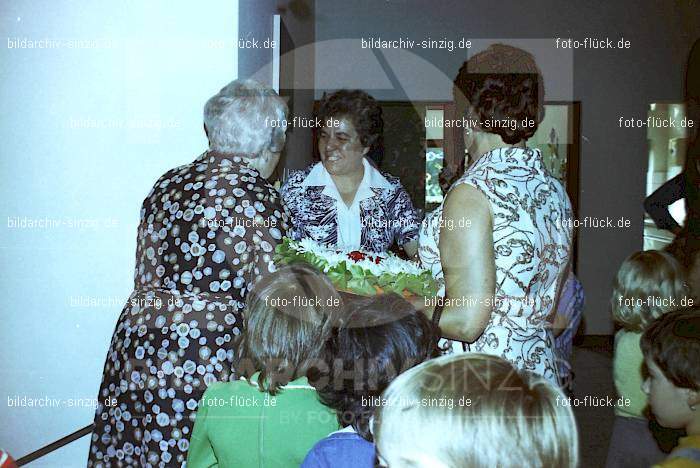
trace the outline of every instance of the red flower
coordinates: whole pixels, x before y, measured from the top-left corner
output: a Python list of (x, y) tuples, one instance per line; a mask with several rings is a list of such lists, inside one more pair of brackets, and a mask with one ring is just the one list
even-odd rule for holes
[(365, 254), (359, 251), (353, 251), (347, 254), (350, 259), (356, 262), (357, 262), (366, 258)]
[(374, 258), (375, 265), (376, 264), (380, 264), (380, 262), (382, 258), (378, 256)]

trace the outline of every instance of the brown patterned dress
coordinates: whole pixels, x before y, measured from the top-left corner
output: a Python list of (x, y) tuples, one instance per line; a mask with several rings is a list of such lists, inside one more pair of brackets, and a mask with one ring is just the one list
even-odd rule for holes
[(135, 289), (119, 317), (105, 364), (87, 466), (179, 466), (185, 463), (198, 400), (211, 382), (236, 380), (238, 376), (233, 366), (236, 336), (240, 334), (241, 314), (246, 294), (260, 276), (274, 270), (272, 259), (275, 246), (288, 232), (288, 216), (275, 189), (253, 169), (248, 167), (240, 158), (206, 152), (191, 163), (171, 170), (158, 180), (143, 203), (137, 241)]

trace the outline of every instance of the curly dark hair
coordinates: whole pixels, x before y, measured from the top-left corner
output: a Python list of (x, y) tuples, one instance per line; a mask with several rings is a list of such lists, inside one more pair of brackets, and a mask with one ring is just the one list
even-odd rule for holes
[(397, 294), (391, 293), (370, 297), (357, 297), (345, 301), (344, 323), (327, 343), (326, 350), (330, 374), (324, 385), (317, 388), (321, 402), (336, 411), (340, 425), (344, 427), (351, 426), (366, 440), (373, 441), (368, 424), (376, 406), (376, 401), (371, 401), (372, 397), (377, 398), (400, 373), (428, 359), (438, 355), (437, 342), (438, 332), (424, 314), (417, 312), (411, 304)]
[(543, 77), (532, 55), (524, 50), (503, 44), (496, 44), (475, 55), (462, 65), (454, 82), (454, 96), (459, 110), (464, 112), (468, 103), (476, 113), (473, 117), (480, 121), (479, 127), (481, 131), (498, 134), (506, 144), (514, 144), (532, 137), (544, 116), (544, 90)]
[(373, 150), (381, 146), (384, 124), (382, 116), (382, 109), (376, 100), (364, 91), (358, 90), (339, 90), (329, 95), (325, 95), (319, 104), (318, 117), (324, 123), (331, 118), (345, 117), (350, 120), (358, 134), (362, 145)]

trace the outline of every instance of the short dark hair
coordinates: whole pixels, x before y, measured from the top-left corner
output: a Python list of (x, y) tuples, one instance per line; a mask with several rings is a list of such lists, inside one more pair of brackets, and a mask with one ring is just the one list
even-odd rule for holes
[[(522, 49), (502, 44), (494, 44), (487, 49), (473, 56), (462, 65), (454, 82), (454, 95), (459, 111), (465, 112), (465, 98), (475, 112), (475, 118), (481, 121), (480, 130), (485, 132), (499, 134), (505, 143), (513, 144), (531, 137), (544, 117), (544, 90), (543, 77), (532, 55)], [(486, 122), (504, 122), (516, 121), (515, 125), (482, 125)], [(534, 125), (527, 123), (523, 125), (525, 119), (532, 121)]]
[(381, 107), (375, 99), (366, 92), (359, 90), (339, 90), (329, 95), (325, 95), (319, 104), (318, 115), (319, 119), (324, 125), (331, 118), (345, 117), (350, 120), (358, 134), (361, 144), (371, 150), (381, 146), (384, 125)]
[(700, 307), (692, 307), (667, 313), (661, 316), (653, 322), (642, 335), (641, 348), (645, 357), (651, 359), (660, 369), (666, 377), (677, 387), (700, 390)]
[[(287, 382), (306, 375), (311, 366), (318, 364), (340, 312), (342, 302), (338, 293), (326, 275), (304, 263), (280, 267), (277, 271), (264, 276), (247, 295), (244, 316), (244, 331), (239, 341), (237, 371), (246, 378), (259, 371), (258, 388), (274, 396)], [(307, 297), (310, 301), (302, 301), (298, 299)]]
[(372, 441), (369, 424), (377, 402), (369, 402), (370, 397), (378, 397), (400, 373), (430, 358), (438, 355), (436, 330), (424, 314), (416, 311), (410, 303), (393, 293), (367, 297), (356, 296), (352, 299), (346, 300), (343, 315), (344, 325), (337, 330), (327, 344), (327, 359), (331, 364), (329, 377), (323, 387), (317, 388), (321, 402), (336, 411), (341, 427), (351, 426), (366, 440)]

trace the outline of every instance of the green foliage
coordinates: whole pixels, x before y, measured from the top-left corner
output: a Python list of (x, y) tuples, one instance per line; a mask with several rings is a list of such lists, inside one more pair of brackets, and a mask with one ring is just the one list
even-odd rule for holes
[(326, 260), (312, 252), (300, 252), (296, 250), (296, 242), (288, 238), (284, 238), (282, 242), (277, 245), (273, 259), (277, 265), (288, 265), (302, 262), (313, 266), (319, 270), (324, 271), (335, 286), (339, 289), (349, 291), (357, 294), (369, 296), (378, 294), (375, 286), (386, 292), (394, 292), (401, 295), (405, 291), (413, 295), (426, 296), (434, 295), (437, 291), (437, 285), (429, 271), (424, 271), (419, 275), (403, 273), (396, 275), (385, 273), (377, 276), (353, 262), (349, 259), (331, 267)]

